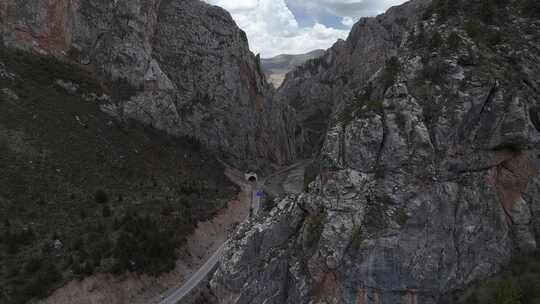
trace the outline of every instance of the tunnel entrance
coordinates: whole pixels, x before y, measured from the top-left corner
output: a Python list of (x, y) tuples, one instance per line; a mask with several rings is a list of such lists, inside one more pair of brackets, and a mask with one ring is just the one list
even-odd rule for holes
[(245, 175), (246, 182), (247, 181), (251, 183), (256, 183), (258, 180), (257, 174), (252, 172), (246, 172)]

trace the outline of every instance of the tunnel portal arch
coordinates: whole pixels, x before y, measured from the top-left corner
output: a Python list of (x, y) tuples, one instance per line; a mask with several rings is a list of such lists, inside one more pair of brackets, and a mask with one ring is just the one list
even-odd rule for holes
[(251, 183), (256, 183), (258, 181), (258, 177), (256, 173), (252, 172), (246, 172), (245, 175), (245, 180)]

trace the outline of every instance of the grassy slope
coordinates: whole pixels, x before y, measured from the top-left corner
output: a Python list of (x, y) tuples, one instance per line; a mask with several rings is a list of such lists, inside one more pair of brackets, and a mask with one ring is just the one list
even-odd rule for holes
[[(75, 276), (83, 276), (98, 271), (136, 271), (156, 274), (171, 269), (175, 256), (174, 247), (178, 247), (197, 221), (209, 217), (223, 205), (236, 189), (224, 179), (222, 165), (191, 139), (175, 139), (134, 122), (119, 123), (100, 111), (98, 102), (81, 99), (81, 93), (101, 92), (101, 88), (89, 74), (76, 67), (64, 64), (52, 59), (35, 57), (12, 51), (1, 50), (0, 59), (9, 71), (17, 75), (15, 80), (0, 77), (0, 89), (9, 88), (18, 95), (19, 100), (15, 100), (0, 92), (0, 303), (22, 303), (32, 296), (44, 296), (50, 289)], [(54, 83), (58, 79), (80, 84), (80, 90), (74, 95)], [(54, 249), (55, 239), (61, 240), (62, 248)]]

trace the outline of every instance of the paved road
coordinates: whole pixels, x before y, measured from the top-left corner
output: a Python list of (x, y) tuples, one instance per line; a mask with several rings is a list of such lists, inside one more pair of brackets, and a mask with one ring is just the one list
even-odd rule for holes
[(195, 274), (184, 284), (180, 288), (176, 290), (166, 298), (159, 303), (161, 304), (175, 304), (179, 302), (186, 296), (203, 281), (206, 277), (214, 268), (217, 264), (226, 244), (226, 242), (217, 249), (217, 250)]
[[(158, 304), (177, 304), (182, 300), (205, 279), (218, 263), (226, 244), (225, 241), (216, 251), (194, 275), (185, 283), (179, 288), (174, 291)], [(247, 185), (244, 182), (243, 186), (249, 189), (251, 206), (250, 207), (254, 215), (258, 213), (260, 206), (260, 197), (256, 195), (260, 187), (257, 183)]]
[(262, 196), (262, 192), (260, 189), (261, 187), (257, 184), (259, 183), (255, 183), (251, 185), (250, 190), (250, 209), (251, 211), (250, 216), (254, 216), (257, 215), (261, 207), (261, 203), (260, 202), (261, 196), (258, 195), (260, 192)]
[[(214, 268), (218, 263), (227, 242), (224, 242), (216, 251), (194, 275), (185, 283), (179, 288), (175, 290), (162, 300), (159, 304), (177, 304), (202, 282)], [(256, 194), (263, 189), (267, 179), (282, 173), (293, 170), (300, 166), (308, 164), (305, 162), (299, 162), (293, 165), (274, 173), (273, 175), (254, 183), (249, 183), (245, 181), (241, 172), (237, 170), (232, 170), (225, 174), (231, 179), (231, 180), (242, 188), (242, 189), (250, 194), (251, 211), (252, 215), (256, 215), (261, 207), (261, 197)]]

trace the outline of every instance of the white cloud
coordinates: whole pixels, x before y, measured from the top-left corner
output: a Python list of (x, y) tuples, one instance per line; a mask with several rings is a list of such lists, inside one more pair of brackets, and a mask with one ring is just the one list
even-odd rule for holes
[(240, 11), (251, 10), (257, 7), (258, 3), (258, 0), (238, 0), (234, 1), (228, 0), (213, 0), (209, 1), (206, 1), (214, 5), (216, 5), (222, 7), (226, 9), (230, 12), (236, 12)]
[(314, 11), (325, 11), (341, 17), (352, 17), (357, 19), (360, 17), (373, 16), (382, 13), (390, 7), (404, 2), (407, 0), (287, 0), (296, 5), (302, 6), (310, 9)]
[(347, 27), (352, 27), (354, 25), (355, 21), (352, 17), (346, 16), (347, 17), (343, 17), (342, 22), (343, 25)]
[[(281, 54), (295, 54), (306, 53), (315, 49), (326, 49), (330, 47), (339, 39), (346, 39), (349, 30), (339, 29), (316, 21), (312, 26), (301, 27), (298, 21), (287, 5), (285, 0), (203, 0), (211, 4), (220, 6), (229, 11), (237, 23), (247, 34), (251, 50), (255, 53), (260, 53), (263, 58), (271, 57)], [(287, 0), (308, 10), (325, 10), (335, 15), (345, 27), (350, 28), (359, 17), (365, 16), (366, 12), (373, 14), (393, 4), (404, 2), (404, 0)]]

